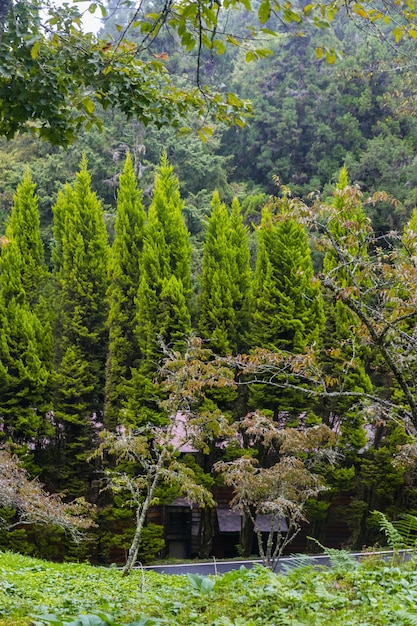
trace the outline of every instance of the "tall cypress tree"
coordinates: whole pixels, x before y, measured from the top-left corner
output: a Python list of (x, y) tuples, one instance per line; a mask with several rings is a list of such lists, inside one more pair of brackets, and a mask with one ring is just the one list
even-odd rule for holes
[[(335, 379), (339, 379), (342, 390), (352, 392), (370, 392), (373, 386), (366, 371), (365, 354), (357, 339), (358, 320), (353, 312), (339, 299), (326, 296), (326, 329), (323, 345), (323, 362), (329, 375)], [(335, 191), (332, 203), (337, 213), (337, 219), (329, 222), (330, 234), (347, 249), (352, 259), (351, 267), (342, 266), (334, 251), (327, 252), (322, 267), (327, 275), (337, 270), (339, 279), (346, 288), (352, 287), (352, 278), (360, 269), (354, 260), (356, 258), (367, 260), (368, 255), (365, 235), (362, 240), (355, 233), (365, 233), (367, 228), (363, 228), (367, 220), (359, 197), (349, 185), (347, 169), (342, 168)], [(366, 439), (363, 418), (358, 410), (351, 407), (350, 399), (339, 399), (325, 403), (326, 419), (335, 428), (334, 420), (338, 420), (341, 434), (340, 443), (347, 453), (355, 453), (366, 444)], [(360, 228), (350, 228), (354, 221)]]
[(10, 236), (17, 242), (22, 262), (21, 267), (21, 280), (29, 305), (37, 303), (41, 294), (42, 283), (46, 276), (46, 268), (43, 245), (40, 230), (40, 220), (38, 204), (38, 199), (35, 193), (35, 185), (32, 181), (31, 172), (27, 167), (22, 181), (18, 186), (15, 195), (10, 219), (8, 227)]
[(141, 263), (141, 275), (137, 299), (136, 332), (138, 351), (138, 367), (132, 372), (131, 391), (128, 403), (128, 418), (135, 423), (158, 419), (159, 412), (158, 405), (159, 397), (153, 383), (161, 352), (160, 341), (175, 349), (181, 349), (185, 344), (186, 336), (191, 332), (191, 322), (189, 308), (191, 293), (191, 249), (188, 232), (182, 214), (183, 203), (180, 196), (178, 180), (164, 155), (155, 177), (154, 195), (149, 210), (144, 232), (144, 242)]
[(200, 299), (199, 332), (203, 338), (210, 341), (211, 347), (216, 353), (223, 355), (231, 353), (236, 348), (237, 315), (234, 306), (234, 289), (233, 280), (236, 276), (233, 252), (230, 245), (230, 218), (225, 204), (221, 202), (218, 192), (214, 192), (212, 202), (212, 211), (208, 221), (203, 254), (201, 284)]
[(58, 288), (57, 361), (56, 365), (54, 414), (59, 425), (57, 442), (60, 446), (59, 461), (62, 478), (73, 477), (69, 488), (74, 494), (78, 488), (78, 481), (85, 470), (82, 460), (83, 453), (91, 444), (95, 422), (101, 420), (104, 400), (104, 378), (107, 343), (106, 323), (107, 317), (107, 270), (108, 254), (107, 237), (102, 206), (92, 190), (86, 159), (83, 158), (74, 186), (67, 186), (60, 195), (54, 208), (56, 245), (53, 257)]
[(313, 281), (314, 275), (307, 235), (303, 226), (291, 219), (285, 217), (279, 221), (275, 221), (269, 208), (265, 207), (262, 216), (262, 222), (258, 231), (259, 245), (253, 287), (251, 339), (252, 346), (259, 346), (273, 350), (282, 349), (297, 353), (303, 352), (306, 347), (318, 342), (324, 320), (323, 307), (319, 286)]
[[(45, 418), (48, 396), (47, 390), (50, 368), (50, 339), (47, 330), (31, 307), (31, 302), (35, 302), (38, 298), (36, 291), (36, 272), (40, 278), (45, 269), (40, 242), (38, 209), (29, 171), (24, 180), (17, 190), (11, 215), (2, 244), (0, 263), (0, 418), (3, 436), (19, 443), (35, 443), (45, 435), (46, 422)], [(24, 222), (28, 219), (32, 219), (31, 225)]]
[[(276, 220), (267, 206), (263, 209), (261, 226), (258, 231), (259, 246), (252, 292), (252, 314), (250, 338), (252, 347), (260, 347), (275, 351), (283, 350), (293, 353), (303, 353), (307, 348), (318, 344), (324, 323), (323, 304), (319, 285), (313, 280), (314, 275), (307, 235), (304, 227), (285, 215), (285, 198), (278, 207), (282, 214), (280, 220)], [(280, 411), (297, 415), (313, 406), (311, 401), (300, 392), (284, 389), (275, 391), (261, 386), (251, 386), (251, 402), (258, 408), (266, 408), (274, 411), (277, 417)]]
[(141, 198), (141, 194), (137, 187), (136, 178), (130, 153), (128, 153), (120, 182), (117, 200), (117, 217), (115, 227), (115, 237), (111, 252), (109, 298), (110, 303), (108, 324), (109, 330), (109, 350), (107, 359), (106, 378), (105, 422), (108, 427), (114, 427), (118, 422), (121, 410), (126, 400), (127, 389), (126, 384), (131, 378), (131, 368), (137, 366), (138, 349), (134, 331), (136, 312), (136, 300), (140, 279), (140, 258), (143, 246), (143, 230), (146, 217)]
[(244, 224), (239, 201), (234, 197), (232, 204), (230, 218), (230, 246), (233, 254), (232, 273), (232, 285), (234, 290), (233, 297), (233, 305), (236, 312), (236, 338), (235, 351), (240, 352), (246, 348), (247, 336), (249, 330), (250, 316), (249, 310), (250, 302), (250, 292), (252, 281), (252, 273), (250, 263), (249, 234), (248, 229)]
[(213, 351), (222, 355), (234, 353), (243, 347), (248, 321), (248, 298), (250, 283), (250, 257), (247, 231), (243, 224), (238, 200), (233, 201), (230, 217), (226, 207), (220, 200), (219, 193), (214, 192), (212, 202), (212, 211), (208, 221), (203, 254), (199, 314), (199, 331), (202, 337), (210, 341)]

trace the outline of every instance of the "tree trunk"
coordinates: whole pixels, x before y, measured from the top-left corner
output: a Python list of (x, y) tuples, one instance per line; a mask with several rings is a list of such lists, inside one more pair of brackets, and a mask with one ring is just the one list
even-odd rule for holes
[(253, 550), (253, 542), (254, 524), (250, 516), (243, 512), (243, 520), (240, 537), (240, 548), (241, 556), (247, 558), (252, 554)]
[(133, 540), (129, 550), (127, 561), (122, 572), (123, 576), (129, 575), (137, 559), (139, 548), (141, 534), (145, 523), (147, 513), (151, 504), (155, 490), (159, 481), (161, 469), (164, 463), (166, 455), (166, 451), (162, 449), (160, 456), (156, 465), (154, 475), (149, 485), (148, 493), (141, 507), (139, 504), (136, 512), (136, 528)]

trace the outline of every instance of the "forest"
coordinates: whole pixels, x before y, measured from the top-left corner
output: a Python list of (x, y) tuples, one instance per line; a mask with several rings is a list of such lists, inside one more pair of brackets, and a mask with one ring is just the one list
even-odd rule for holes
[[(417, 424), (415, 309), (417, 225), (416, 200), (417, 131), (412, 39), (387, 40), (383, 31), (377, 38), (340, 14), (326, 30), (308, 29), (300, 37), (293, 24), (260, 34), (262, 48), (230, 47), (216, 57), (204, 50), (198, 58), (201, 79), (222, 86), (240, 102), (253, 102), (243, 128), (218, 119), (209, 127), (192, 111), (187, 132), (129, 117), (112, 104), (99, 110), (100, 127), (80, 129), (71, 145), (52, 145), (26, 133), (0, 138), (0, 442), (17, 459), (29, 478), (39, 477), (48, 492), (89, 508), (93, 522), (79, 544), (59, 519), (51, 531), (39, 517), (22, 521), (22, 510), (0, 493), (1, 517), (8, 531), (0, 535), (0, 548), (53, 560), (89, 560), (94, 563), (123, 562), (136, 539), (141, 542), (129, 556), (146, 561), (170, 553), (161, 512), (183, 497), (201, 511), (189, 556), (206, 557), (216, 553), (214, 513), (220, 492), (228, 494), (228, 507), (242, 515), (242, 527), (232, 547), (234, 554), (249, 555), (258, 550), (269, 565), (300, 538), (302, 551), (318, 548), (307, 536), (339, 548), (359, 548), (384, 542), (378, 510), (386, 521), (417, 512), (415, 431)], [(194, 77), (196, 57), (183, 55), (177, 40), (161, 31), (149, 52), (185, 83)], [(102, 37), (116, 37), (119, 21), (129, 19), (131, 6), (117, 6), (103, 26)], [(265, 529), (257, 528), (257, 515), (271, 518), (270, 535), (281, 537), (272, 551), (265, 543)], [(234, 28), (240, 34), (247, 27), (248, 16), (238, 14)]]

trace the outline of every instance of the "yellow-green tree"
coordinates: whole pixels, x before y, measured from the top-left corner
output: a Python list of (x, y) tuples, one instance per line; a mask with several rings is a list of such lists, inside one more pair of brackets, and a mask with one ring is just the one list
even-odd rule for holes
[(115, 227), (115, 238), (111, 249), (109, 297), (109, 316), (108, 320), (109, 336), (109, 346), (106, 369), (106, 385), (105, 422), (107, 427), (114, 427), (120, 419), (120, 412), (126, 400), (126, 386), (131, 377), (131, 368), (137, 366), (138, 348), (134, 331), (136, 314), (136, 299), (140, 281), (140, 267), (143, 244), (143, 230), (146, 217), (130, 154), (128, 152), (123, 172), (120, 177), (117, 201), (117, 215)]

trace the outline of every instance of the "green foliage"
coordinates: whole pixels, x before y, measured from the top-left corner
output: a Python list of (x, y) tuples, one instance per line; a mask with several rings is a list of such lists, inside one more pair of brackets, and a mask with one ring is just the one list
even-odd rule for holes
[[(361, 323), (358, 317), (340, 300), (334, 298), (332, 294), (325, 298), (326, 330), (324, 337), (322, 361), (329, 378), (346, 391), (370, 393), (373, 385), (366, 370), (366, 360), (369, 355), (362, 347), (358, 331)], [(344, 246), (352, 258), (361, 257), (365, 263), (368, 258), (367, 242), (366, 238), (369, 225), (361, 201), (361, 195), (349, 184), (347, 168), (342, 168), (333, 195), (332, 204), (337, 212), (338, 219), (329, 221), (329, 233), (339, 244)], [(366, 435), (364, 429), (364, 419), (358, 407), (352, 407), (350, 399), (337, 398), (334, 402), (326, 402), (325, 412), (339, 418), (341, 435), (339, 443), (345, 455), (351, 458), (366, 445)], [(335, 250), (329, 250), (323, 259), (323, 270), (329, 274), (337, 270), (341, 284), (347, 289), (353, 289), (360, 270), (359, 265), (353, 262), (349, 265), (342, 262)], [(361, 232), (360, 236), (352, 235), (352, 227)]]
[[(285, 351), (297, 354), (304, 353), (310, 346), (315, 351), (318, 347), (324, 323), (323, 303), (319, 284), (315, 281), (307, 235), (303, 225), (299, 224), (286, 213), (286, 197), (278, 201), (277, 215), (274, 217), (273, 207), (266, 206), (263, 210), (262, 221), (258, 231), (259, 246), (251, 297), (251, 323), (248, 341), (252, 348), (258, 347), (265, 348), (274, 352)], [(251, 404), (257, 408), (266, 408), (274, 410), (277, 417), (279, 411), (301, 414), (303, 409), (314, 407), (314, 403), (305, 396), (289, 388), (278, 392), (261, 385), (251, 385)], [(280, 377), (276, 376), (273, 382), (279, 385)], [(287, 374), (283, 374), (283, 379), (288, 380)], [(295, 379), (290, 382), (296, 386)]]
[(381, 529), (386, 536), (389, 547), (395, 550), (403, 548), (415, 548), (417, 544), (417, 516), (407, 513), (402, 514), (399, 519), (392, 522), (388, 519), (386, 515), (378, 511), (374, 511), (373, 513), (377, 518)]
[[(48, 10), (43, 13), (37, 5), (28, 5), (22, 1), (5, 3), (6, 12), (0, 23), (0, 98), (3, 103), (0, 119), (0, 134), (10, 139), (19, 132), (30, 132), (55, 144), (66, 145), (72, 141), (83, 126), (102, 125), (97, 109), (117, 106), (128, 117), (140, 119), (143, 124), (183, 126), (187, 113), (192, 111), (199, 117), (211, 111), (214, 118), (231, 123), (235, 116), (238, 123), (243, 124), (242, 114), (248, 107), (237, 97), (194, 87), (187, 89), (177, 86), (166, 69), (163, 59), (144, 54), (137, 56), (137, 45), (120, 37), (114, 46), (108, 38), (101, 39), (82, 32), (80, 10), (75, 6), (64, 9), (48, 2)], [(13, 104), (8, 97), (12, 84), (14, 93)], [(159, 30), (159, 17), (154, 16), (155, 28)], [(203, 139), (210, 129), (200, 131)], [(144, 21), (142, 26), (149, 25), (152, 32), (152, 25)], [(187, 50), (188, 43), (183, 39), (182, 43)], [(209, 26), (215, 29), (216, 19)]]
[(56, 462), (62, 479), (71, 475), (71, 494), (78, 495), (83, 492), (81, 485), (89, 475), (82, 456), (90, 446), (93, 434), (93, 414), (98, 419), (102, 416), (104, 397), (104, 376), (107, 347), (106, 321), (107, 317), (107, 302), (106, 298), (108, 253), (107, 237), (102, 206), (91, 188), (91, 180), (87, 170), (87, 162), (83, 159), (73, 187), (68, 184), (60, 194), (54, 209), (54, 228), (55, 244), (52, 256), (57, 287), (55, 301), (57, 305), (55, 330), (56, 370), (54, 377), (54, 408), (57, 421), (65, 433), (63, 449), (57, 453)]
[(162, 357), (161, 344), (176, 350), (182, 350), (191, 329), (190, 305), (191, 291), (191, 247), (188, 233), (182, 213), (183, 205), (179, 189), (179, 182), (164, 154), (155, 176), (155, 187), (145, 227), (140, 279), (136, 302), (135, 332), (138, 351), (136, 367), (132, 369), (131, 391), (127, 404), (127, 418), (137, 424), (157, 420), (159, 394), (153, 383), (158, 361)]
[(115, 426), (120, 420), (120, 411), (126, 401), (126, 380), (130, 380), (131, 368), (135, 366), (137, 358), (137, 343), (134, 333), (134, 324), (136, 313), (136, 298), (140, 280), (140, 258), (143, 246), (143, 232), (146, 215), (142, 205), (141, 194), (138, 189), (131, 156), (128, 152), (123, 172), (120, 177), (117, 206), (117, 216), (115, 226), (115, 238), (112, 246), (110, 263), (109, 312), (108, 322), (109, 332), (109, 344), (106, 369), (106, 387), (105, 422), (107, 426)]
[[(47, 407), (47, 388), (50, 372), (44, 359), (48, 346), (42, 347), (42, 341), (46, 336), (40, 320), (30, 308), (22, 282), (22, 268), (23, 260), (21, 256), (18, 241), (13, 239), (7, 239), (2, 246), (0, 261), (0, 384), (2, 391), (0, 403), (3, 437), (10, 438), (17, 443), (27, 442), (46, 429), (42, 413)], [(8, 233), (12, 235), (9, 227)]]
[(204, 577), (194, 574), (188, 573), (187, 577), (191, 584), (194, 589), (198, 590), (200, 594), (204, 595), (208, 595), (212, 594), (215, 588), (215, 583), (212, 579), (208, 577)]
[(313, 270), (306, 232), (303, 227), (285, 215), (285, 201), (279, 201), (279, 211), (282, 217), (275, 220), (269, 207), (264, 207), (262, 223), (258, 232), (259, 240), (259, 248), (253, 290), (251, 345), (275, 350), (280, 349), (297, 352), (303, 352), (305, 348), (318, 342), (324, 320), (323, 307), (318, 284), (313, 282)]
[(117, 569), (94, 568), (82, 564), (56, 565), (8, 553), (0, 554), (2, 570), (0, 626), (28, 626), (29, 623), (71, 625), (95, 624), (121, 626), (164, 624), (174, 626), (198, 624), (217, 626), (257, 625), (274, 626), (296, 623), (302, 626), (332, 626), (335, 622), (348, 626), (387, 626), (391, 624), (406, 626), (413, 624), (416, 576), (414, 564), (388, 565), (381, 560), (366, 561), (362, 564), (351, 562), (345, 554), (331, 553), (334, 567), (318, 569), (302, 561), (301, 567), (277, 575), (259, 567), (249, 570), (243, 568), (215, 578), (198, 576), (191, 577), (158, 575), (152, 572), (135, 570), (129, 578), (123, 578)]
[(215, 192), (212, 202), (212, 211), (208, 221), (203, 252), (201, 283), (199, 298), (199, 330), (202, 337), (209, 341), (214, 352), (223, 355), (236, 352), (237, 348), (242, 345), (247, 325), (247, 294), (249, 289), (250, 279), (249, 251), (246, 231), (242, 223), (239, 204), (235, 200), (233, 214), (229, 216), (226, 206), (220, 200), (219, 193)]

